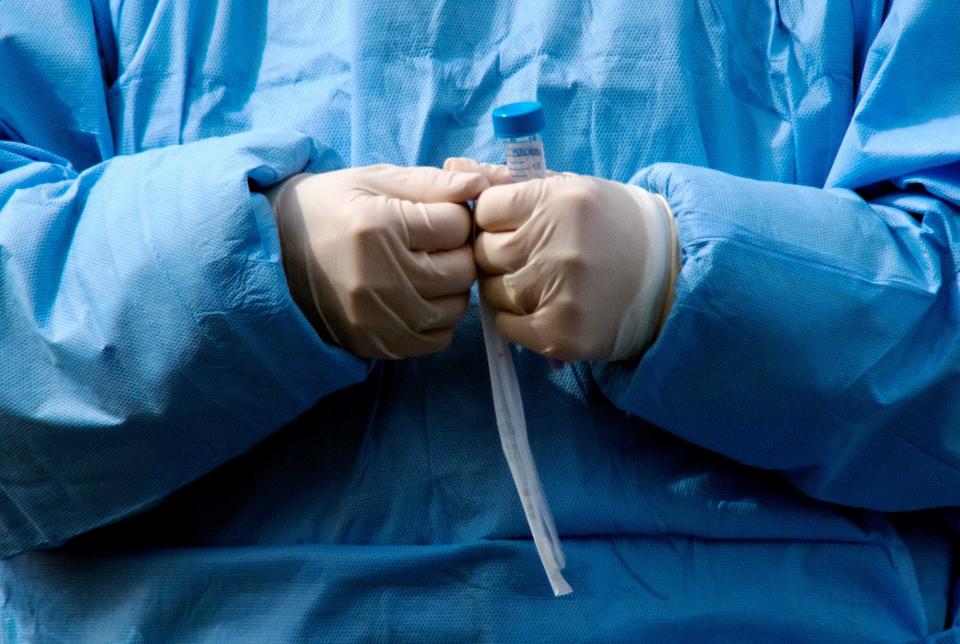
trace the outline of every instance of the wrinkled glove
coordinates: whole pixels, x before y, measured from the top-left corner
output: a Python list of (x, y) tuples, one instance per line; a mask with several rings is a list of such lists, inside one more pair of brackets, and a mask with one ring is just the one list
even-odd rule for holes
[(284, 267), (292, 297), (322, 336), (361, 357), (402, 358), (440, 351), (451, 342), (455, 325), (468, 309), (470, 286), (476, 277), (472, 249), (467, 244), (472, 227), (471, 216), (463, 202), (474, 198), (490, 184), (482, 174), (447, 172), (435, 168), (376, 165), (316, 174), (302, 174), (291, 178), (269, 195), (279, 229)]
[(485, 275), (481, 280), (481, 294), (497, 309), (496, 328), (504, 338), (547, 356), (567, 361), (588, 360), (623, 360), (638, 356), (654, 339), (671, 305), (673, 287), (679, 267), (679, 251), (673, 217), (665, 200), (638, 187), (581, 175), (560, 174), (516, 184), (504, 184), (503, 171), (458, 160), (446, 164), (448, 168), (469, 168), (486, 173), (495, 185), (482, 193), (476, 204), (476, 224), (482, 231), (474, 242), (475, 259)]

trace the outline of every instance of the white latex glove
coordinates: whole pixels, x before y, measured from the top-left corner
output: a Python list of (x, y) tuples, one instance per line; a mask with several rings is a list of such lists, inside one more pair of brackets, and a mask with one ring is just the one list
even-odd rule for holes
[(481, 173), (446, 172), (435, 168), (377, 165), (317, 174), (304, 174), (291, 178), (270, 195), (279, 229), (284, 267), (292, 296), (316, 328), (337, 344), (362, 357), (403, 358), (440, 351), (451, 342), (454, 327), (468, 309), (470, 288), (476, 275), (471, 246), (467, 245), (472, 227), (471, 214), (463, 202), (474, 198), (490, 184)]
[[(497, 309), (496, 326), (502, 337), (542, 354), (565, 361), (589, 360), (624, 360), (638, 355), (653, 341), (672, 303), (672, 289), (679, 267), (679, 252), (673, 216), (665, 200), (638, 187), (575, 174), (560, 174), (516, 184), (502, 184), (502, 171), (476, 166), (497, 184), (480, 194), (475, 210), (477, 225), (482, 231), (473, 243), (477, 264), (486, 276), (481, 279), (481, 294)], [(446, 167), (472, 167), (459, 159)]]

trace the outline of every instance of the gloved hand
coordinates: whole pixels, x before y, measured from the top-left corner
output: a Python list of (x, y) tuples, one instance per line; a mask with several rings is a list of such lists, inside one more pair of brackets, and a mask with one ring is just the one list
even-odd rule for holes
[(671, 305), (673, 285), (679, 268), (679, 251), (673, 217), (665, 200), (638, 187), (581, 175), (561, 174), (516, 184), (505, 184), (506, 171), (458, 159), (449, 161), (445, 167), (483, 171), (495, 185), (479, 195), (474, 213), (481, 232), (474, 242), (474, 256), (485, 277), (481, 277), (481, 293), (497, 310), (497, 331), (506, 339), (547, 356), (567, 361), (586, 360), (624, 360), (640, 354), (654, 339)]
[(292, 296), (319, 332), (340, 346), (362, 357), (401, 358), (436, 352), (446, 347), (452, 339), (454, 327), (468, 309), (470, 288), (476, 276), (472, 250), (467, 243), (473, 223), (464, 202), (475, 197), (490, 184), (482, 174), (447, 172), (435, 168), (377, 165), (292, 177), (269, 195), (279, 229), (284, 267)]

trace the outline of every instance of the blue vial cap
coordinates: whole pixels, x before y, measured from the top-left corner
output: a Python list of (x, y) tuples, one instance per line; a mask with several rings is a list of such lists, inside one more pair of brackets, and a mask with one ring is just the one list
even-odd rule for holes
[(508, 138), (530, 136), (538, 133), (545, 127), (545, 117), (541, 103), (534, 101), (527, 101), (503, 105), (493, 110), (493, 123), (495, 135), (500, 138)]

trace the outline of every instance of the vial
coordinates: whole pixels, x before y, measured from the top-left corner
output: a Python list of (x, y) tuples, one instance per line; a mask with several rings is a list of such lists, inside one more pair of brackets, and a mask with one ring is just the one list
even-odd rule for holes
[(498, 107), (493, 112), (494, 135), (505, 142), (506, 163), (514, 183), (536, 178), (545, 178), (546, 168), (541, 132), (545, 125), (544, 111), (540, 102), (532, 101), (508, 104)]
[[(509, 104), (496, 108), (493, 112), (494, 135), (505, 142), (506, 162), (513, 184), (531, 179), (546, 177), (546, 166), (541, 133), (545, 125), (545, 118), (542, 104), (536, 101), (529, 101)], [(563, 362), (549, 358), (548, 363), (554, 371), (564, 368)]]

